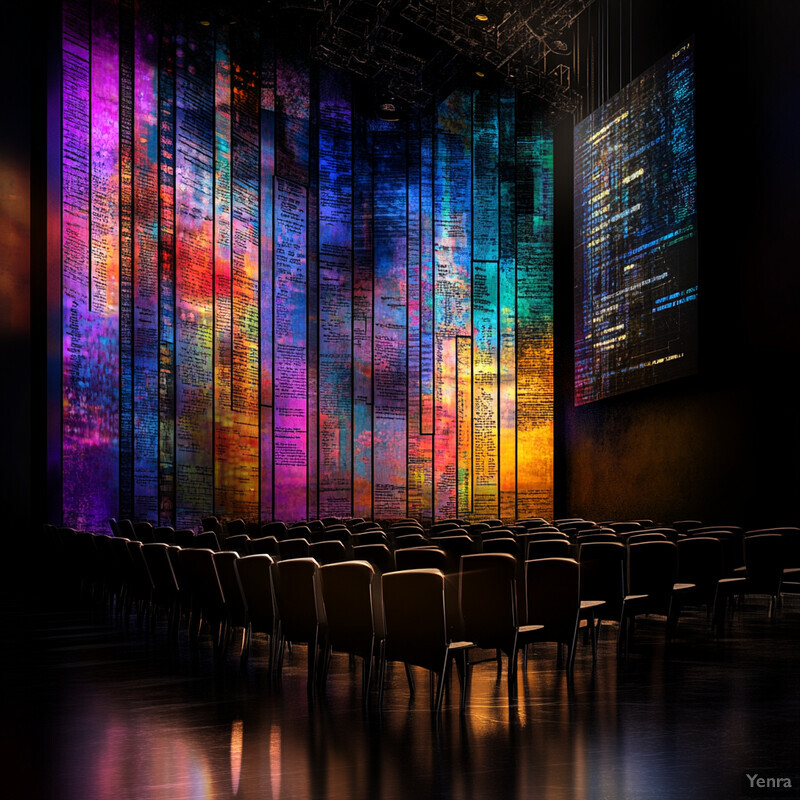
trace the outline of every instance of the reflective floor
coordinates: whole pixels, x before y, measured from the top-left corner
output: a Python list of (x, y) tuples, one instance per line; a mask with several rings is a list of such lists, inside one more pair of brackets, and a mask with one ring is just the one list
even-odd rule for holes
[(638, 626), (627, 662), (616, 660), (616, 628), (604, 627), (597, 664), (593, 671), (590, 646), (580, 647), (572, 689), (556, 664), (554, 646), (538, 645), (520, 682), (518, 703), (509, 710), (505, 685), (497, 686), (492, 662), (475, 666), (467, 712), (459, 715), (457, 681), (454, 676), (438, 726), (431, 717), (426, 674), (417, 671), (417, 691), (412, 699), (401, 667), (389, 672), (382, 714), (361, 712), (359, 666), (351, 668), (347, 655), (334, 656), (326, 696), (311, 704), (306, 697), (306, 649), (297, 646), (287, 657), (281, 686), (268, 684), (266, 641), (256, 638), (252, 657), (243, 671), (234, 652), (221, 664), (215, 660), (210, 636), (192, 650), (183, 631), (176, 647), (169, 647), (165, 622), (147, 631), (132, 617), (127, 628), (84, 598), (62, 596), (35, 600), (7, 589), (1, 602), (4, 637), (1, 739), (3, 797), (83, 800), (199, 800), (203, 798), (311, 798), (389, 800), (527, 798), (550, 800), (800, 797), (800, 788), (774, 790), (757, 780), (787, 778), (800, 787), (800, 599), (787, 600), (776, 619), (768, 622), (766, 599), (753, 598), (737, 615), (723, 638), (711, 637), (703, 611), (690, 612), (681, 623), (680, 637), (666, 654), (662, 626), (654, 618)]

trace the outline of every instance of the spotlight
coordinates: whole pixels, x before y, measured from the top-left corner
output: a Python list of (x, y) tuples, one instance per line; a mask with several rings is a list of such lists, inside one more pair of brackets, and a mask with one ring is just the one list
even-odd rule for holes
[(376, 107), (376, 116), (381, 120), (393, 122), (400, 120), (401, 114), (400, 105), (394, 96), (386, 94), (380, 97), (377, 102)]

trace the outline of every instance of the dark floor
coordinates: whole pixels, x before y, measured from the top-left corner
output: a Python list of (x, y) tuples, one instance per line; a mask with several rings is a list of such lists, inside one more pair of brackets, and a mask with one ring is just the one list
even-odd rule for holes
[(209, 637), (193, 652), (183, 631), (176, 648), (169, 648), (164, 622), (148, 633), (132, 619), (127, 629), (88, 600), (63, 595), (35, 600), (8, 589), (3, 594), (2, 619), (4, 631), (2, 739), (3, 797), (70, 800), (173, 800), (211, 798), (351, 798), (369, 800), (444, 798), (531, 798), (582, 800), (800, 797), (800, 788), (773, 790), (766, 785), (787, 777), (800, 787), (800, 598), (787, 599), (775, 621), (768, 622), (766, 599), (754, 598), (737, 614), (723, 638), (713, 639), (700, 609), (686, 615), (668, 657), (657, 619), (640, 624), (627, 663), (618, 663), (615, 650), (616, 628), (605, 627), (594, 673), (589, 646), (580, 647), (572, 690), (555, 664), (555, 646), (539, 645), (520, 684), (518, 705), (509, 710), (504, 686), (497, 687), (492, 663), (475, 666), (468, 712), (459, 716), (455, 677), (438, 726), (432, 724), (425, 676), (419, 671), (416, 696), (411, 700), (402, 668), (390, 672), (382, 715), (361, 712), (358, 668), (352, 672), (346, 655), (334, 656), (327, 694), (320, 702), (308, 704), (305, 682), (305, 648), (297, 647), (287, 657), (282, 686), (271, 687), (266, 678), (266, 643), (258, 639), (249, 665), (241, 672), (235, 653), (216, 665)]

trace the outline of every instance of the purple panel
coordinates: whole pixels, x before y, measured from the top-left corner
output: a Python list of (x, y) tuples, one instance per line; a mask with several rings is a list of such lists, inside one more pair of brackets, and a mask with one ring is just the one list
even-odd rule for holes
[(352, 170), (352, 117), (348, 82), (334, 73), (322, 71), (320, 82), (319, 117), (319, 440), (319, 516), (352, 516), (352, 275), (353, 271), (352, 226), (353, 181)]
[(275, 518), (287, 521), (305, 520), (307, 513), (307, 410), (306, 249), (307, 188), (277, 177), (275, 190), (275, 262), (274, 369), (275, 379), (274, 412)]

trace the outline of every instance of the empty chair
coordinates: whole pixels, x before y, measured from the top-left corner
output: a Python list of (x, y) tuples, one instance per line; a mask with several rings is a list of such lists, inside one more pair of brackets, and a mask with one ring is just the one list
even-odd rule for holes
[(666, 617), (666, 637), (669, 642), (680, 612), (681, 596), (696, 588), (692, 584), (677, 583), (677, 545), (667, 540), (634, 543), (628, 546), (627, 577), (627, 592), (624, 602), (621, 622), (620, 645), (623, 653), (627, 653), (631, 629), (635, 617), (644, 614), (654, 614)]
[(219, 520), (215, 515), (209, 515), (201, 518), (201, 528), (203, 532), (212, 531), (221, 537), (223, 531), (221, 522)]
[(226, 615), (225, 598), (214, 561), (214, 551), (207, 548), (182, 548), (178, 553), (181, 570), (181, 586), (187, 597), (190, 619), (189, 631), (191, 641), (196, 641), (200, 634), (203, 622), (208, 623), (211, 627), (215, 651), (221, 648)]
[(617, 533), (633, 532), (641, 530), (642, 525), (638, 522), (632, 521), (617, 521), (613, 522), (603, 522), (601, 526), (613, 529)]
[(430, 543), (442, 550), (447, 554), (448, 562), (447, 572), (458, 572), (460, 558), (464, 555), (475, 553), (479, 551), (478, 544), (470, 537), (466, 535), (446, 535), (437, 537), (431, 537)]
[(275, 610), (275, 603), (273, 593), (271, 568), (274, 561), (268, 554), (256, 554), (242, 557), (234, 562), (247, 608), (247, 626), (242, 658), (247, 658), (252, 648), (252, 636), (256, 633), (263, 633), (268, 637), (269, 671), (271, 676), (274, 665), (274, 651), (277, 641), (277, 630), (278, 620)]
[(431, 544), (424, 535), (415, 533), (395, 537), (393, 545), (396, 551), (402, 549), (420, 547)]
[(698, 537), (684, 537), (677, 542), (678, 564), (677, 580), (682, 583), (694, 584), (695, 589), (685, 595), (685, 602), (696, 601), (706, 606), (710, 617), (715, 608), (719, 580), (724, 576), (723, 546), (721, 540), (711, 537)]
[(350, 544), (354, 547), (369, 544), (388, 544), (389, 540), (386, 534), (382, 529), (376, 528), (360, 532), (352, 532), (350, 536)]
[(154, 534), (154, 528), (151, 522), (142, 521), (134, 523), (134, 530), (136, 535), (136, 539), (144, 543), (151, 543), (155, 541)]
[(195, 532), (190, 529), (179, 529), (175, 531), (175, 544), (180, 547), (190, 547), (194, 546)]
[(313, 558), (294, 558), (277, 562), (272, 567), (273, 584), (279, 623), (276, 650), (276, 671), (279, 679), (282, 671), (283, 650), (286, 643), (307, 645), (307, 692), (311, 698), (316, 692), (320, 671), (321, 659), (327, 651), (327, 623), (321, 585), (320, 566)]
[(666, 541), (667, 537), (664, 533), (658, 532), (643, 532), (639, 533), (634, 533), (627, 536), (624, 540), (627, 545), (630, 545), (638, 542), (657, 541)]
[(305, 558), (309, 558), (309, 543), (307, 539), (303, 538), (282, 539), (278, 544), (280, 559), (282, 560)]
[(247, 555), (249, 552), (249, 544), (250, 540), (246, 533), (240, 533), (242, 534), (228, 535), (224, 542), (224, 546), (226, 550), (237, 552), (240, 555)]
[(133, 524), (130, 519), (121, 519), (117, 521), (118, 533), (117, 535), (130, 540), (135, 540), (138, 538)]
[(347, 556), (345, 545), (340, 540), (327, 540), (329, 541), (312, 542), (309, 546), (309, 555), (313, 558), (321, 565), (328, 565), (346, 560)]
[(544, 539), (528, 541), (526, 554), (527, 560), (547, 558), (567, 558), (569, 554), (569, 541), (565, 539)]
[(431, 699), (431, 709), (437, 715), (440, 711), (451, 662), (457, 658), (461, 680), (461, 697), (460, 708), (464, 708), (466, 702), (468, 674), (466, 667), (467, 651), (474, 646), (473, 642), (452, 639), (448, 632), (445, 604), (445, 580), (442, 571), (434, 569), (398, 570), (381, 576), (385, 626), (385, 637), (382, 649), (379, 682), (379, 708), (382, 704), (385, 664), (391, 660), (424, 668), (439, 677)]
[(495, 538), (491, 539), (485, 539), (482, 544), (483, 553), (503, 553), (516, 557), (520, 554), (518, 542), (512, 538)]
[(322, 592), (327, 623), (327, 637), (328, 651), (326, 655), (323, 682), (327, 673), (327, 666), (331, 651), (343, 652), (360, 657), (363, 661), (362, 678), (362, 703), (367, 706), (373, 670), (384, 638), (383, 611), (381, 592), (381, 575), (366, 561), (348, 561), (321, 566)]
[(365, 521), (357, 522), (350, 527), (351, 533), (361, 533), (373, 530), (382, 530), (381, 526), (376, 522), (369, 520), (363, 520)]
[(572, 678), (581, 606), (579, 575), (580, 571), (578, 562), (572, 559), (555, 557), (526, 560), (525, 568), (526, 621), (528, 625), (541, 626), (536, 630), (526, 634), (526, 641), (539, 642), (555, 642), (559, 646), (557, 662), (561, 663), (561, 645), (567, 648), (566, 669), (568, 677)]
[[(463, 625), (464, 638), (475, 643), (478, 648), (498, 650), (507, 656), (507, 675), (509, 700), (516, 695), (518, 651), (531, 635), (542, 629), (541, 625), (519, 625), (517, 609), (517, 563), (514, 557), (501, 553), (465, 555), (460, 562), (459, 585), (459, 603)], [(498, 657), (498, 682), (500, 677), (501, 663)]]
[(266, 536), (248, 540), (247, 544), (248, 548), (248, 555), (264, 554), (268, 554), (274, 559), (279, 558), (279, 541), (273, 536)]
[(616, 533), (612, 532), (590, 532), (592, 533), (579, 534), (576, 539), (577, 544), (580, 546), (587, 543), (596, 542), (619, 542), (620, 540)]
[(772, 617), (782, 590), (784, 555), (784, 538), (779, 534), (759, 534), (744, 538), (744, 554), (745, 568), (743, 576), (722, 578), (718, 584), (718, 597), (717, 620), (719, 629), (723, 626), (728, 598), (734, 594), (741, 596), (749, 594), (768, 595), (770, 599), (768, 614)]
[(219, 551), (220, 549), (219, 538), (217, 532), (210, 530), (204, 530), (193, 537), (191, 547), (209, 549), (213, 551)]
[(174, 527), (168, 526), (160, 526), (155, 528), (153, 532), (154, 541), (156, 542), (168, 544), (176, 544)]
[(320, 520), (325, 528), (328, 528), (336, 525), (343, 524), (339, 517), (324, 517)]
[(419, 569), (438, 569), (445, 573), (449, 564), (446, 552), (440, 548), (423, 546), (423, 547), (406, 548), (395, 551), (394, 555), (396, 568), (400, 570)]
[(353, 559), (366, 561), (371, 564), (376, 571), (381, 573), (393, 571), (396, 567), (394, 554), (385, 544), (368, 544), (355, 547), (353, 547), (352, 553)]
[(594, 541), (581, 543), (578, 553), (580, 568), (580, 600), (602, 600), (605, 604), (595, 611), (598, 623), (605, 619), (620, 624), (626, 592), (625, 582), (626, 576), (627, 550), (620, 541)]
[(244, 520), (240, 518), (227, 521), (226, 528), (227, 538), (234, 536), (247, 535), (247, 526)]
[(166, 610), (168, 615), (168, 634), (172, 637), (177, 634), (180, 614), (180, 588), (170, 552), (175, 546), (160, 542), (142, 544), (141, 552), (147, 564), (152, 580), (153, 587), (152, 594), (152, 601), (155, 607)]
[(223, 642), (226, 651), (233, 632), (236, 628), (241, 628), (243, 633), (241, 654), (244, 658), (247, 637), (248, 615), (247, 605), (236, 568), (236, 564), (240, 557), (238, 552), (231, 550), (226, 550), (214, 553), (214, 562), (225, 599), (225, 626), (223, 632)]
[(449, 530), (460, 528), (461, 526), (458, 522), (450, 520), (451, 521), (442, 521), (433, 524), (431, 528), (431, 536), (437, 536)]
[(262, 538), (268, 536), (273, 536), (277, 539), (287, 538), (287, 527), (285, 522), (279, 520), (262, 524), (259, 537), (256, 538)]
[[(747, 531), (745, 538), (755, 535), (770, 534), (777, 534), (782, 536), (783, 540), (783, 555), (784, 573), (797, 573), (800, 569), (800, 528), (787, 526), (779, 527), (755, 529)], [(796, 574), (792, 574), (792, 579), (797, 580)]]

